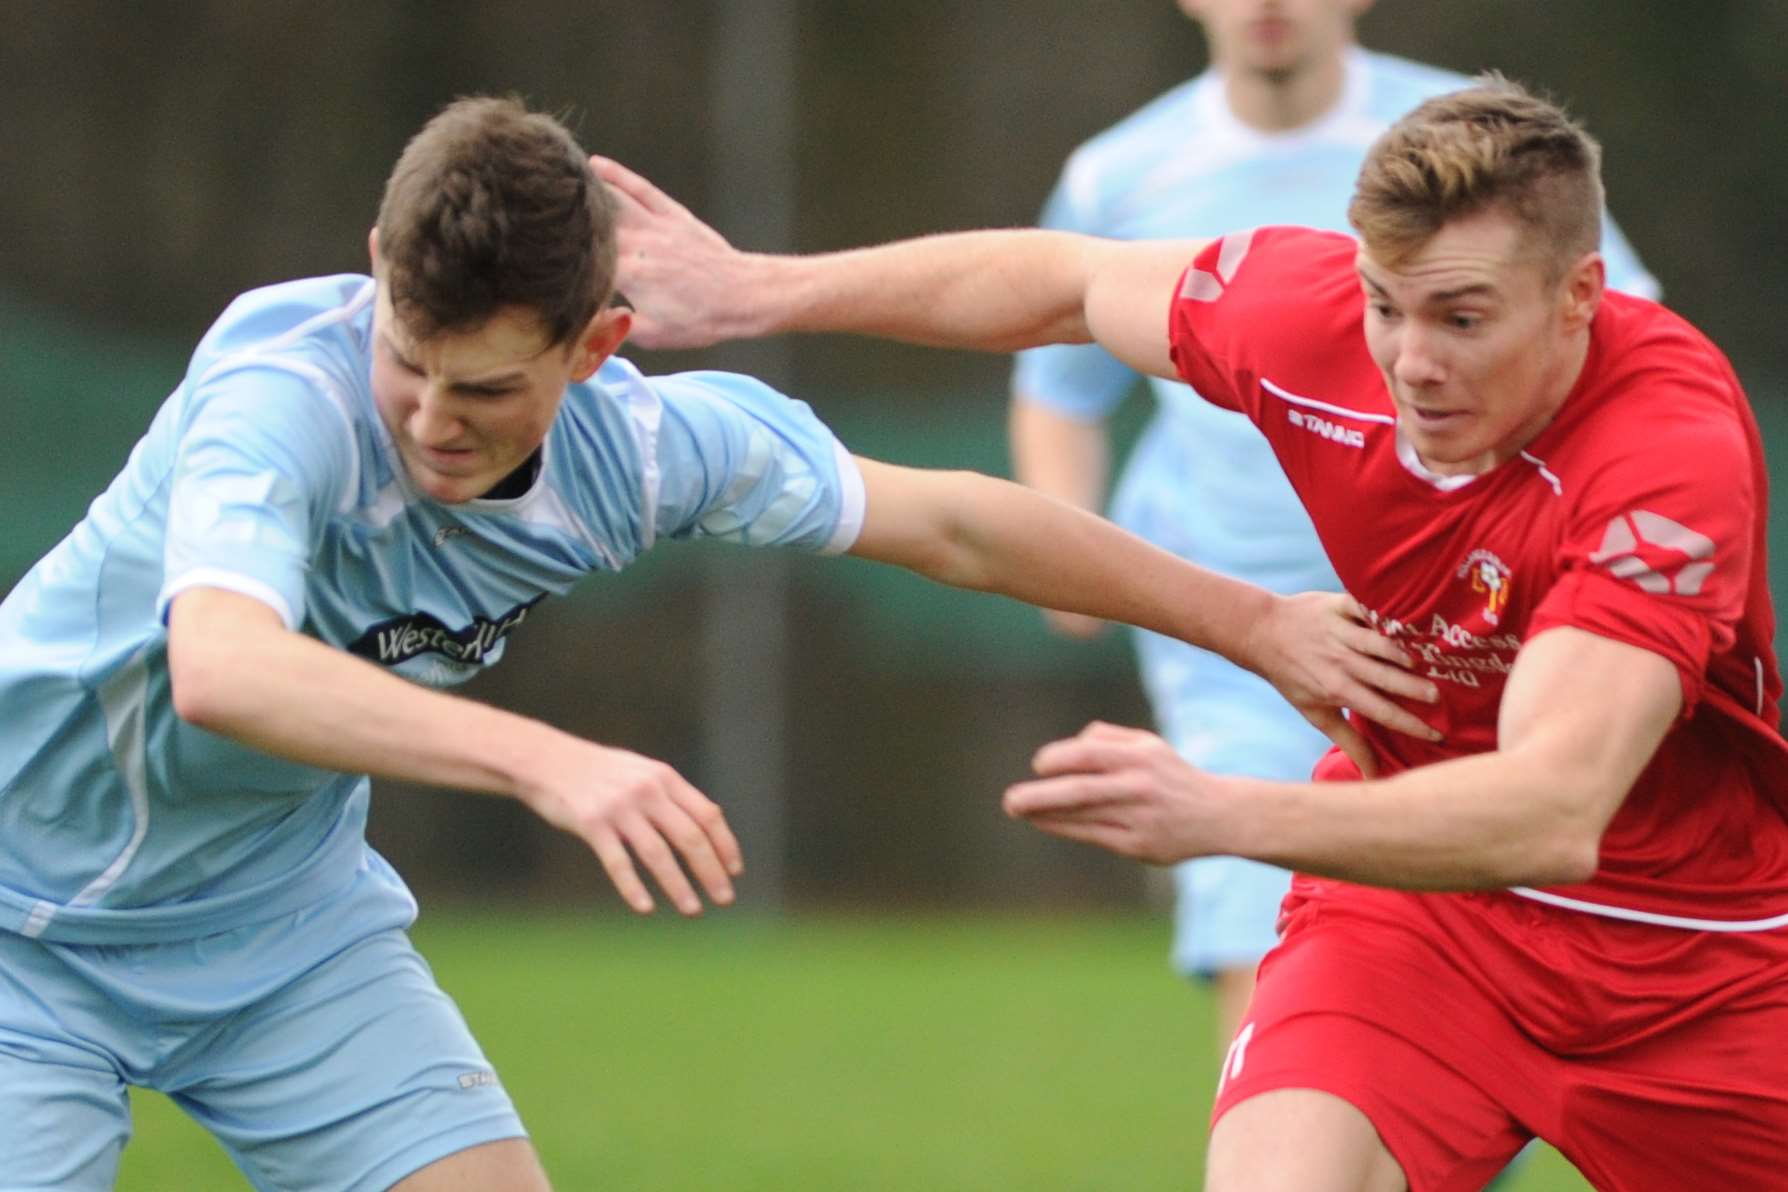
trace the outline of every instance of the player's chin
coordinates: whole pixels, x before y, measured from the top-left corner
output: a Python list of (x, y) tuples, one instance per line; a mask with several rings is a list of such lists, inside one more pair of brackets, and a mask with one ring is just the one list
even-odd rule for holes
[(441, 504), (461, 504), (477, 498), (494, 485), (495, 481), (482, 477), (445, 475), (422, 468), (413, 467), (410, 471), (412, 483), (428, 499)]
[(1405, 433), (1421, 458), (1432, 467), (1445, 468), (1461, 467), (1475, 469), (1491, 454), (1491, 448), (1468, 415), (1455, 414), (1407, 427)]

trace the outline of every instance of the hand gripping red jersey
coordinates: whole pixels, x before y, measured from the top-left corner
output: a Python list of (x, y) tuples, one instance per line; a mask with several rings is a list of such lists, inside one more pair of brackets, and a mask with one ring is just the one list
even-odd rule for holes
[(1788, 749), (1776, 727), (1781, 684), (1772, 650), (1773, 622), (1765, 565), (1766, 478), (1758, 432), (1738, 381), (1722, 353), (1685, 321), (1656, 304), (1610, 291), (1595, 318), (1582, 374), (1555, 418), (1516, 458), (1475, 477), (1437, 477), (1399, 440), (1393, 404), (1364, 340), (1354, 240), (1306, 229), (1268, 228), (1226, 236), (1203, 251), (1185, 274), (1169, 315), (1172, 352), (1180, 374), (1208, 399), (1246, 413), (1264, 432), (1304, 504), (1345, 587), (1369, 609), (1379, 628), (1405, 646), (1442, 691), (1438, 708), (1411, 706), (1446, 736), (1438, 746), (1361, 724), (1385, 773), (1493, 748), (1504, 683), (1521, 643), (1554, 626), (1572, 626), (1650, 650), (1673, 662), (1680, 676), (1685, 709), (1608, 828), (1595, 878), (1581, 885), (1515, 893), (1572, 910), (1691, 929), (1755, 932), (1788, 927)]

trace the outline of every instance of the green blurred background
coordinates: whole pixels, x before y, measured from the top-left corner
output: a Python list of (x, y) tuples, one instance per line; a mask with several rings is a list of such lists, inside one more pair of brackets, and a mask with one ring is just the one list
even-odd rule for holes
[[(586, 1128), (611, 1187), (1188, 1187), (1201, 1138), (1208, 1006), (1167, 976), (1158, 885), (1140, 869), (1008, 825), (996, 800), (1038, 744), (1090, 718), (1146, 722), (1121, 634), (1085, 646), (1051, 639), (1031, 611), (846, 561), (675, 545), (540, 612), (475, 694), (670, 761), (728, 807), (753, 867), (731, 926), (628, 925), (584, 850), (506, 803), (386, 786), (375, 800), (373, 835), (434, 912), (422, 932), (495, 1053), (529, 1020), (587, 1019), (578, 1075), (602, 1098)], [(384, 174), (408, 134), (455, 94), (510, 91), (566, 116), (585, 144), (635, 165), (750, 248), (821, 250), (945, 228), (1028, 224), (1070, 147), (1204, 65), (1202, 42), (1170, 0), (689, 0), (464, 2), (1, 0), (0, 356), (8, 389), (0, 479), (0, 589), (11, 585), (116, 471), (209, 321), (238, 290), (290, 277), (360, 269)], [(1467, 72), (1493, 67), (1565, 99), (1606, 145), (1610, 205), (1674, 306), (1709, 331), (1735, 360), (1778, 457), (1788, 459), (1787, 155), (1779, 124), (1788, 99), (1788, 5), (1776, 0), (1380, 0), (1361, 25), (1367, 44)], [(826, 337), (701, 353), (636, 354), (647, 371), (716, 365), (758, 372), (814, 404), (857, 451), (907, 462), (1002, 471), (1005, 361)], [(865, 1098), (852, 1127), (814, 1120), (835, 1165), (798, 1178), (731, 1142), (712, 1143), (713, 1181), (648, 1164), (703, 1147), (713, 1110), (696, 1095), (717, 1080), (763, 1121), (810, 1113), (758, 1070), (774, 1061), (829, 1114)], [(910, 1089), (875, 1075), (826, 1090), (871, 1048), (879, 1020), (849, 1019), (829, 1044), (812, 1037), (801, 999), (870, 998), (911, 1009), (940, 1050)], [(617, 1046), (649, 1053), (635, 1014), (669, 1035), (730, 1025), (687, 1070), (648, 1060), (610, 1069)], [(976, 1139), (978, 1114), (1014, 1121), (1041, 1095), (1064, 1116), (1000, 1144)], [(1014, 1029), (1006, 1002), (1059, 991), (1066, 1018)], [(1066, 1087), (1031, 1065), (1068, 1046), (1096, 1056)], [(549, 1008), (477, 992), (484, 980), (532, 969), (518, 989)], [(988, 1085), (953, 1111), (933, 1095), (965, 1074)], [(577, 915), (534, 935), (490, 913)], [(552, 1095), (511, 1074), (525, 1112), (550, 1115)], [(1166, 1163), (1131, 1179), (1119, 1162), (1141, 1148)], [(1020, 1032), (1009, 1054), (973, 1052), (1008, 1027)], [(796, 994), (795, 1010), (769, 1011), (771, 986)], [(644, 1148), (632, 1175), (610, 1143)], [(876, 969), (855, 969), (860, 948), (883, 955)], [(960, 1141), (969, 1158), (929, 1160)]]

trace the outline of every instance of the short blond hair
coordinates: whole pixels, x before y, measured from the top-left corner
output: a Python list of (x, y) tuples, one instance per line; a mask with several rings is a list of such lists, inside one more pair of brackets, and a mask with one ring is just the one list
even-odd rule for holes
[(1372, 147), (1362, 168), (1347, 214), (1372, 256), (1393, 266), (1414, 256), (1443, 226), (1456, 219), (1494, 209), (1511, 214), (1523, 229), (1526, 247), (1543, 261), (1550, 281), (1557, 281), (1576, 259), (1600, 246), (1603, 201), (1600, 145), (1559, 107), (1494, 72), (1479, 76), (1472, 87), (1430, 99), (1396, 122)]

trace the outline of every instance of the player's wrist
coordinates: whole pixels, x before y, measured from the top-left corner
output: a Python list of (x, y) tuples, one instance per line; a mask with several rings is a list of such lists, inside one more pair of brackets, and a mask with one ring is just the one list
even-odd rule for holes
[(1279, 651), (1274, 626), (1277, 613), (1286, 599), (1266, 589), (1249, 584), (1238, 584), (1222, 603), (1226, 621), (1214, 644), (1215, 651), (1240, 667), (1271, 680)]
[(508, 795), (537, 813), (542, 813), (546, 804), (555, 798), (566, 774), (574, 772), (578, 766), (578, 754), (595, 747), (590, 743), (544, 723), (523, 719), (526, 728), (505, 735), (508, 745), (500, 760), (502, 789)]

